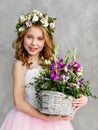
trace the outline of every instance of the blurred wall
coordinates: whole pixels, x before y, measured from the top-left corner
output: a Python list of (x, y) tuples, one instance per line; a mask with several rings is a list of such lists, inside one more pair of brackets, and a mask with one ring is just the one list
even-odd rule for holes
[[(98, 95), (98, 75), (97, 77), (98, 71), (98, 41), (97, 43), (98, 37), (98, 0), (44, 0), (21, 0), (23, 1), (17, 0), (9, 0), (11, 1), (5, 0), (0, 0), (0, 124), (2, 123), (5, 117), (9, 111), (13, 108), (12, 79), (12, 67), (15, 59), (14, 58), (14, 52), (12, 48), (12, 43), (16, 36), (15, 30), (15, 26), (19, 17), (21, 13), (25, 12), (30, 12), (34, 9), (37, 9), (44, 13), (48, 13), (49, 15), (53, 17), (57, 17), (56, 24), (56, 29), (54, 37), (56, 43), (59, 47), (59, 52), (61, 56), (64, 56), (64, 52), (68, 49), (72, 50), (75, 46), (77, 48), (79, 57), (79, 61), (84, 67), (84, 72), (86, 79), (90, 79), (92, 87), (91, 88), (92, 92)], [(98, 100), (95, 100), (90, 98), (88, 104), (77, 112), (75, 117), (72, 123), (75, 129), (76, 130), (98, 130)]]

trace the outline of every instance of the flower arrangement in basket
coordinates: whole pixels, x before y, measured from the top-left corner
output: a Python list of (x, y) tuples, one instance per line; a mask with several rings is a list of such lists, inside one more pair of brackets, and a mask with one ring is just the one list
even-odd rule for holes
[(74, 98), (78, 98), (80, 94), (87, 95), (85, 96), (90, 96), (96, 98), (91, 92), (90, 90), (90, 86), (89, 81), (85, 81), (83, 77), (83, 67), (78, 63), (77, 58), (76, 49), (73, 49), (72, 57), (71, 55), (70, 57), (70, 52), (69, 50), (67, 51), (65, 56), (64, 59), (58, 56), (57, 54), (57, 50), (55, 50), (55, 52), (50, 60), (43, 60), (45, 64), (45, 69), (42, 70), (39, 75), (35, 80), (35, 87), (37, 92), (37, 96), (40, 106), (39, 104), (39, 108), (40, 112), (48, 114), (63, 115), (63, 116), (66, 115), (66, 116), (72, 113), (73, 113), (74, 109), (72, 105), (72, 102)]

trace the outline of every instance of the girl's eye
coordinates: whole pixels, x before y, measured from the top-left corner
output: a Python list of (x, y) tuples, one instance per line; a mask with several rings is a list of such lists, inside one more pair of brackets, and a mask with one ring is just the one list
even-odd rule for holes
[(40, 40), (40, 41), (44, 39), (41, 37), (39, 37), (38, 40)]
[(32, 38), (32, 36), (27, 35), (27, 38)]

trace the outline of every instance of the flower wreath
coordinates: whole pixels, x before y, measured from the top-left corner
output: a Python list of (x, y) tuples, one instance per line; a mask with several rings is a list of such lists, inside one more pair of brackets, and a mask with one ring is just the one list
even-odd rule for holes
[(43, 14), (37, 10), (33, 10), (33, 12), (31, 13), (26, 14), (22, 14), (19, 18), (18, 23), (16, 25), (16, 31), (19, 35), (19, 31), (20, 32), (26, 29), (27, 28), (32, 26), (33, 25), (37, 25), (37, 24), (42, 26), (43, 27), (47, 28), (50, 35), (52, 35), (54, 32), (55, 28), (55, 24), (54, 20), (56, 20), (56, 18), (49, 17), (47, 14)]

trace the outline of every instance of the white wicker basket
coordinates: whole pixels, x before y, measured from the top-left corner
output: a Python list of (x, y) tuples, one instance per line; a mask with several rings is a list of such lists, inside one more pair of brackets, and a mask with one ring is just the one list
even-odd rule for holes
[(59, 92), (44, 90), (45, 91), (40, 91), (39, 93), (38, 100), (40, 104), (39, 107), (39, 111), (46, 114), (58, 115), (67, 116), (70, 114), (72, 114), (74, 111), (74, 107), (72, 106), (72, 102), (74, 98), (71, 96), (67, 96), (64, 94), (60, 92)]

